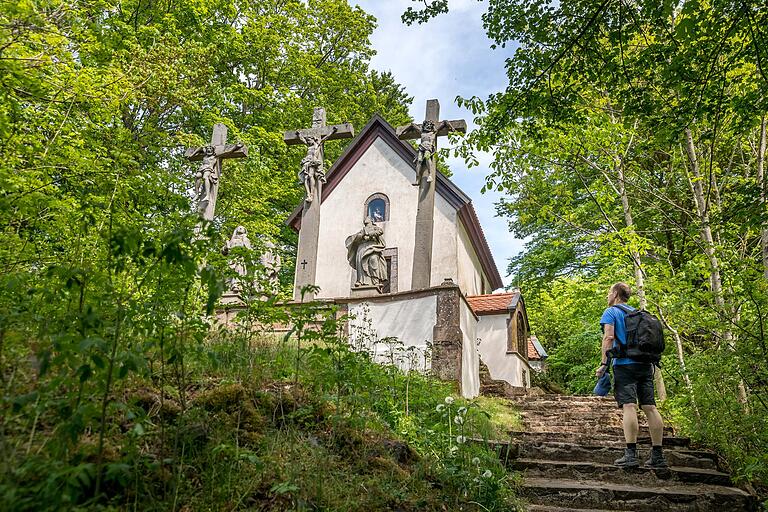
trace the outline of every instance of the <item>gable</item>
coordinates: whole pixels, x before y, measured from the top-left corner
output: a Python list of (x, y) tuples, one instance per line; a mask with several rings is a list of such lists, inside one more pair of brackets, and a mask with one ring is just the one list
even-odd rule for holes
[[(398, 139), (393, 127), (380, 116), (376, 114), (344, 151), (328, 171), (326, 175), (327, 181), (323, 186), (321, 204), (332, 194), (334, 190), (376, 140), (380, 139), (388, 145), (398, 157), (402, 159), (415, 172), (415, 159), (416, 153), (412, 146)], [(437, 172), (436, 193), (458, 211), (459, 218), (467, 231), (479, 260), (494, 289), (504, 287), (470, 198), (465, 194), (443, 174)], [(303, 205), (298, 205), (286, 222), (297, 232), (300, 228)]]

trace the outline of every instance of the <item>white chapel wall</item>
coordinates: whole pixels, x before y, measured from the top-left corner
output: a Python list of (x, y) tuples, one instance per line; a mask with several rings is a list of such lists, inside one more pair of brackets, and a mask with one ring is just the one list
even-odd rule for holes
[(466, 398), (473, 398), (479, 395), (480, 391), (479, 368), (480, 357), (478, 352), (477, 341), (477, 331), (478, 321), (465, 300), (460, 300), (460, 326), (462, 334), (461, 393)]
[[(402, 299), (384, 302), (362, 301), (349, 304), (349, 336), (352, 347), (363, 348), (373, 353), (378, 362), (387, 363), (391, 361), (390, 356), (394, 356), (397, 366), (404, 370), (412, 370), (425, 371), (428, 366), (427, 347), (433, 340), (433, 330), (436, 323), (436, 295), (429, 295), (422, 297), (403, 297)], [(403, 349), (414, 347), (410, 353), (397, 349), (396, 345), (389, 343), (372, 343), (386, 337), (396, 337), (403, 345)]]
[(490, 281), (484, 274), (478, 257), (466, 230), (461, 222), (457, 222), (458, 233), (457, 236), (457, 257), (458, 278), (457, 283), (462, 291), (466, 295), (479, 295), (491, 290), (483, 290), (483, 280), (485, 283), (486, 287), (490, 287)]
[(480, 340), (479, 347), (480, 358), (486, 364), (493, 379), (506, 381), (513, 386), (520, 387), (524, 386), (521, 373), (526, 370), (526, 381), (525, 386), (529, 386), (530, 368), (525, 360), (516, 353), (507, 353), (507, 328), (506, 321), (508, 313), (495, 315), (481, 315), (477, 328), (477, 336)]
[(442, 196), (436, 193), (435, 202), (435, 211), (433, 233), (432, 267), (430, 278), (431, 286), (439, 286), (447, 277), (457, 283), (458, 276), (456, 255), (457, 251), (457, 227), (459, 223), (456, 209), (449, 204)]
[[(381, 138), (377, 138), (322, 204), (317, 261), (316, 284), (320, 287), (319, 298), (349, 297), (354, 272), (347, 262), (345, 242), (346, 238), (363, 227), (365, 201), (374, 193), (383, 193), (389, 198), (390, 214), (388, 221), (376, 223), (384, 229), (384, 238), (389, 248), (396, 247), (398, 251), (398, 291), (410, 291), (415, 230), (415, 222), (418, 199), (418, 187), (411, 186), (416, 177), (414, 169)], [(432, 285), (439, 285), (445, 276), (456, 280), (456, 212), (439, 194), (436, 198), (435, 219), (435, 237), (433, 253)]]

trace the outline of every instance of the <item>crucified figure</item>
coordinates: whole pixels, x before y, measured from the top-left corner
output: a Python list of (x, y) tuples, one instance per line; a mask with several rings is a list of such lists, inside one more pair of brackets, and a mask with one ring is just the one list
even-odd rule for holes
[[(436, 151), (436, 139), (439, 131), (445, 128), (449, 131), (454, 131), (454, 128), (449, 121), (441, 121), (437, 127), (432, 120), (425, 120), (420, 127), (420, 141), (417, 154), (414, 160), (416, 167), (416, 179), (413, 185), (419, 186), (426, 173), (427, 184), (433, 180), (430, 170), (429, 162), (433, 158)], [(418, 125), (411, 125), (414, 129), (419, 130)]]
[(302, 167), (298, 175), (299, 179), (304, 185), (306, 192), (306, 202), (312, 202), (316, 188), (318, 183), (326, 183), (325, 174), (323, 170), (323, 155), (322, 144), (337, 132), (337, 127), (334, 126), (327, 135), (322, 136), (315, 134), (303, 134), (298, 130), (295, 132), (298, 139), (308, 147), (307, 154), (301, 161)]
[(201, 162), (195, 177), (195, 189), (199, 209), (204, 210), (211, 198), (211, 192), (213, 188), (218, 182), (218, 172), (217, 167), (219, 162), (214, 147), (209, 145), (201, 148), (202, 158)]

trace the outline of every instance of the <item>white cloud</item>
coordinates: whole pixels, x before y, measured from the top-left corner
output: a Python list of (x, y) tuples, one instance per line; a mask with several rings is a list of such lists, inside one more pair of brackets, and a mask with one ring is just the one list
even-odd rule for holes
[[(471, 112), (455, 105), (456, 96), (483, 98), (506, 87), (505, 60), (511, 56), (512, 49), (492, 50), (480, 18), (486, 6), (476, 0), (450, 0), (449, 5), (450, 11), (422, 25), (405, 26), (401, 21), (401, 15), (408, 7), (419, 5), (409, 0), (350, 0), (377, 18), (378, 26), (372, 37), (372, 44), (377, 53), (371, 65), (379, 71), (390, 71), (414, 98), (410, 113), (417, 121), (423, 118), (427, 99), (438, 98), (441, 105), (441, 119), (466, 119), (469, 129), (475, 128)], [(522, 251), (523, 241), (514, 238), (508, 229), (506, 219), (496, 217), (494, 204), (502, 195), (496, 192), (479, 193), (490, 170), (489, 165), (494, 157), (488, 153), (476, 153), (480, 165), (468, 170), (463, 161), (453, 158), (449, 160), (454, 182), (471, 197), (501, 274), (505, 276), (508, 259)], [(444, 148), (447, 139), (441, 139)]]

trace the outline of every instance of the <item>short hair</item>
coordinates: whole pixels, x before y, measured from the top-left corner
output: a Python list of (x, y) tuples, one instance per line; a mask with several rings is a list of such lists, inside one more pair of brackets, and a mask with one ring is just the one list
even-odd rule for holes
[(623, 301), (623, 302), (627, 302), (631, 296), (632, 292), (630, 286), (623, 282), (619, 282), (614, 284), (611, 288), (611, 292), (616, 294), (617, 298)]

